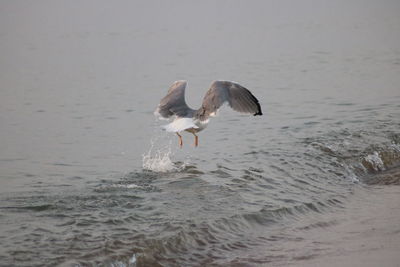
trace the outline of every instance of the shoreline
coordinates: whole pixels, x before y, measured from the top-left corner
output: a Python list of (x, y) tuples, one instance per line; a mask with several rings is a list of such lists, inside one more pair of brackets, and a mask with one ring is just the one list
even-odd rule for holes
[(389, 267), (400, 267), (400, 187), (395, 185), (391, 186), (374, 186), (356, 189), (353, 197), (343, 212), (333, 218), (323, 218), (325, 219), (338, 222), (327, 227), (319, 228), (308, 231), (304, 241), (300, 243), (306, 248), (310, 247), (308, 255), (296, 257), (292, 260), (284, 264), (284, 266), (325, 266), (329, 267), (333, 266), (370, 267), (382, 266)]

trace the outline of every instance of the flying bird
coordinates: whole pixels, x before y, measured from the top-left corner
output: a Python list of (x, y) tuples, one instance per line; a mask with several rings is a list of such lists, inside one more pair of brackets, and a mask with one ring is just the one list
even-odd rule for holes
[(179, 146), (183, 147), (181, 132), (186, 131), (192, 133), (195, 138), (195, 148), (199, 143), (197, 133), (205, 129), (211, 117), (215, 116), (217, 111), (224, 103), (228, 103), (232, 109), (239, 112), (252, 114), (255, 116), (262, 115), (261, 107), (258, 100), (249, 90), (235, 82), (227, 81), (214, 81), (206, 93), (200, 108), (196, 110), (189, 107), (185, 101), (185, 90), (187, 82), (183, 80), (179, 80), (174, 82), (169, 89), (167, 94), (160, 102), (154, 114), (158, 117), (166, 119), (173, 119), (173, 121), (162, 127), (168, 132), (175, 132), (179, 139)]

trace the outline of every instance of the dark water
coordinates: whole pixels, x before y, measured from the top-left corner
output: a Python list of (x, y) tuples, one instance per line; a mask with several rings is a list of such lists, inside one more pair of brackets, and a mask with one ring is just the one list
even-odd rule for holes
[[(307, 224), (307, 218), (333, 218), (347, 207), (348, 201), (365, 197), (378, 186), (395, 186), (400, 184), (400, 90), (399, 3), (395, 1), (275, 2), (196, 2), (178, 1), (137, 3), (88, 1), (83, 3), (43, 1), (28, 2), (2, 1), (0, 12), (0, 266), (234, 266), (283, 265), (324, 254), (316, 245), (306, 248), (301, 245), (310, 229), (324, 231), (338, 220), (323, 220)], [(248, 88), (259, 98), (264, 113), (262, 117), (248, 117), (225, 108), (200, 135), (200, 147), (194, 148), (191, 134), (184, 135), (184, 148), (179, 150), (176, 136), (163, 133), (153, 115), (153, 111), (171, 83), (179, 79), (188, 79), (187, 100), (190, 106), (197, 107), (211, 81), (217, 79), (235, 80)], [(327, 245), (324, 250), (335, 250)]]

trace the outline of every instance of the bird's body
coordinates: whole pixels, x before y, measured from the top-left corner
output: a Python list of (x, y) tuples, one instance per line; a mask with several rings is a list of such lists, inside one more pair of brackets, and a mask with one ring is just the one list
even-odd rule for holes
[(244, 113), (251, 113), (255, 116), (262, 115), (261, 107), (258, 101), (249, 90), (236, 83), (227, 81), (214, 81), (203, 99), (202, 106), (196, 110), (187, 106), (184, 95), (187, 82), (182, 80), (173, 83), (169, 89), (167, 94), (160, 102), (155, 112), (156, 116), (166, 119), (173, 118), (173, 121), (162, 127), (169, 132), (174, 132), (178, 135), (180, 147), (183, 145), (182, 138), (179, 132), (186, 131), (192, 133), (195, 137), (195, 146), (198, 146), (198, 137), (196, 134), (206, 128), (209, 122), (210, 117), (214, 116), (219, 108), (226, 102), (236, 111)]
[(182, 117), (184, 118), (177, 118), (170, 123), (162, 127), (167, 131), (170, 132), (178, 132), (185, 131), (197, 133), (203, 130), (208, 126), (209, 120), (202, 121), (198, 119), (192, 118), (188, 118)]

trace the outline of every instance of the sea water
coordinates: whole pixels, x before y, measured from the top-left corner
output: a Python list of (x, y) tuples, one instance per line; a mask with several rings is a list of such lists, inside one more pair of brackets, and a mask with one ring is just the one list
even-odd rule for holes
[[(386, 196), (375, 189), (399, 184), (400, 147), (400, 52), (399, 45), (400, 5), (395, 1), (353, 1), (305, 1), (277, 2), (269, 1), (233, 2), (217, 1), (185, 2), (178, 1), (113, 3), (100, 1), (73, 2), (69, 1), (1, 2), (0, 14), (0, 266), (219, 266), (300, 265), (308, 260), (343, 254), (342, 243), (347, 237), (344, 231), (336, 234), (337, 242), (318, 242), (319, 238), (350, 218), (357, 218), (360, 210), (364, 222), (360, 229), (367, 229), (375, 214), (362, 213), (365, 207), (372, 207)], [(233, 80), (248, 88), (259, 99), (264, 115), (255, 117), (237, 113), (227, 108), (220, 112), (199, 135), (199, 147), (193, 147), (193, 134), (182, 133), (184, 145), (180, 149), (177, 135), (161, 131), (165, 121), (155, 121), (153, 112), (171, 84), (180, 79), (189, 80), (185, 98), (190, 107), (199, 109), (204, 94), (214, 79)], [(385, 229), (394, 237), (396, 229)]]

